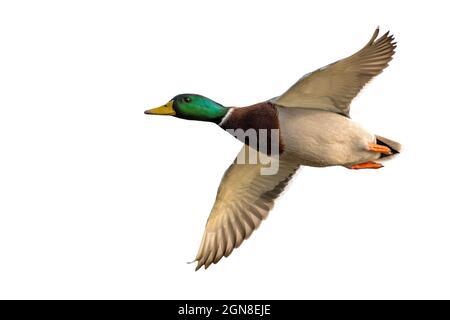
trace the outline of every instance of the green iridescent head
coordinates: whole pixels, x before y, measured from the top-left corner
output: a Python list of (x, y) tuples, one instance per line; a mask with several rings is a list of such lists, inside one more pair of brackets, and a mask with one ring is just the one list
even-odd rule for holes
[(160, 107), (147, 110), (144, 114), (165, 115), (171, 115), (180, 118), (191, 120), (207, 121), (219, 123), (226, 114), (229, 109), (210, 99), (200, 95), (194, 94), (181, 94), (176, 96), (166, 104)]

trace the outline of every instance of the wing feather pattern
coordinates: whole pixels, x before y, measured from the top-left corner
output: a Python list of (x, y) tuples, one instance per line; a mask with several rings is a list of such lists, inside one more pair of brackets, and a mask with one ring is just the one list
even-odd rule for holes
[(350, 104), (353, 99), (372, 78), (379, 74), (387, 67), (395, 52), (396, 44), (392, 35), (388, 32), (377, 39), (379, 32), (379, 28), (377, 28), (367, 45), (353, 55), (326, 66), (304, 76), (282, 95), (271, 101), (276, 104), (285, 107), (294, 107), (303, 108), (320, 109), (334, 112), (349, 116)]
[[(272, 157), (272, 161), (278, 161), (279, 169), (275, 175), (261, 175), (262, 164), (237, 164), (236, 161), (228, 168), (223, 177), (217, 194), (215, 203), (208, 219), (201, 244), (196, 257), (197, 264), (196, 271), (203, 266), (207, 268), (213, 263), (217, 263), (223, 256), (228, 257), (234, 249), (239, 247), (245, 239), (249, 238), (252, 233), (268, 215), (274, 204), (275, 199), (279, 196), (294, 174), (299, 166), (289, 155), (283, 153), (278, 160)], [(248, 152), (249, 148), (246, 144), (240, 152)]]

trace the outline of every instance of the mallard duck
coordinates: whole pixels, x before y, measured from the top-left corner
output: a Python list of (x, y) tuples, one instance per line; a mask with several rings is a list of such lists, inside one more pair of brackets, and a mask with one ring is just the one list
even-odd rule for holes
[[(197, 261), (196, 271), (203, 266), (207, 268), (213, 263), (217, 263), (223, 256), (227, 257), (246, 240), (267, 216), (275, 201), (301, 165), (318, 167), (335, 166), (343, 166), (350, 169), (377, 169), (382, 167), (381, 161), (400, 152), (400, 144), (391, 140), (369, 132), (349, 117), (351, 101), (371, 79), (382, 72), (394, 55), (396, 44), (392, 35), (388, 32), (378, 38), (379, 28), (377, 28), (370, 40), (363, 48), (351, 56), (328, 65), (305, 75), (283, 94), (275, 98), (246, 107), (226, 107), (206, 97), (196, 94), (181, 94), (176, 96), (163, 106), (145, 111), (147, 115), (170, 115), (178, 118), (211, 122), (234, 134), (238, 128), (245, 133), (251, 130), (257, 133), (257, 143), (251, 143), (250, 135), (237, 137), (244, 143), (241, 153), (226, 171), (222, 179), (213, 208), (208, 219), (198, 253), (194, 261)], [(276, 165), (276, 170), (268, 174), (261, 171), (268, 163), (261, 161), (263, 155)], [(250, 162), (248, 156), (242, 156), (246, 161), (238, 161), (242, 153), (249, 154), (252, 150), (257, 152), (257, 162)], [(275, 151), (267, 148), (268, 145), (276, 145)], [(266, 148), (261, 148), (262, 142), (266, 144)], [(275, 131), (276, 135), (268, 134)]]

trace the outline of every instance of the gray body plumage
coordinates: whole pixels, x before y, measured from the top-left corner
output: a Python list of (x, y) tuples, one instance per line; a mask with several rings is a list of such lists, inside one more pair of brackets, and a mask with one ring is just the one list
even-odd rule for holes
[(369, 151), (366, 145), (376, 142), (376, 136), (367, 131), (360, 125), (351, 119), (336, 113), (320, 110), (297, 108), (291, 108), (277, 107), (281, 125), (280, 130), (281, 137), (286, 151), (295, 154), (300, 164), (317, 167), (333, 166), (340, 165), (348, 167), (354, 164), (377, 160), (382, 154)]

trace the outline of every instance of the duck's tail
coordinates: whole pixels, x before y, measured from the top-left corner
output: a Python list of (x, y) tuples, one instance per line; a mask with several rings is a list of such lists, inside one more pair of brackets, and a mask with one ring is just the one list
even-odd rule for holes
[(401, 152), (401, 144), (392, 140), (388, 139), (378, 135), (376, 135), (376, 142), (378, 145), (382, 145), (387, 147), (391, 149), (392, 154), (388, 155), (384, 155), (384, 154), (379, 158), (382, 159), (389, 158)]

